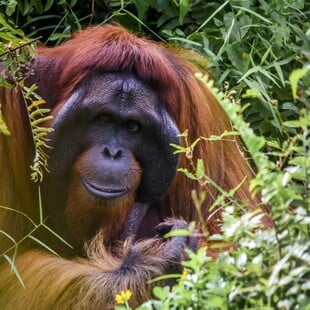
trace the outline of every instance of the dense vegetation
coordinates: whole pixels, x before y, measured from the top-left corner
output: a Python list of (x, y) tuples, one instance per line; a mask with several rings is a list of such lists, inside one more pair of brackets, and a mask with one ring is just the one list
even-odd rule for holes
[[(0, 2), (0, 54), (6, 66), (11, 69), (11, 76), (0, 77), (0, 84), (8, 86), (9, 82), (22, 83), (32, 49), (31, 42), (39, 39), (46, 44), (56, 45), (67, 39), (72, 31), (78, 30), (88, 25), (115, 21), (135, 31), (140, 31), (155, 39), (178, 45), (198, 51), (203, 56), (194, 58), (202, 68), (210, 67), (217, 89), (204, 77), (200, 77), (219, 99), (245, 144), (257, 170), (257, 176), (251, 185), (253, 192), (262, 194), (263, 202), (270, 205), (275, 228), (267, 231), (259, 228), (260, 215), (242, 214), (242, 203), (233, 199), (233, 192), (223, 194), (217, 203), (225, 206), (223, 213), (223, 235), (211, 237), (225, 244), (232, 242), (236, 245), (233, 251), (221, 254), (216, 261), (210, 259), (202, 248), (197, 254), (189, 253), (191, 259), (184, 264), (184, 271), (173, 288), (155, 288), (154, 295), (158, 298), (141, 305), (141, 309), (310, 309), (310, 239), (310, 196), (310, 133), (309, 73), (310, 43), (310, 7), (306, 0), (273, 0), (230, 0), (225, 1), (183, 0), (78, 1), (52, 0), (6, 0)], [(198, 161), (192, 165), (195, 169), (181, 171), (202, 184), (209, 179), (204, 173), (204, 163)], [(118, 300), (127, 309), (130, 302), (130, 292), (119, 293)], [(198, 210), (205, 193), (203, 185), (194, 202)], [(4, 134), (8, 132), (0, 113), (0, 129)], [(220, 139), (226, 137), (204, 137), (208, 139)], [(188, 145), (179, 151), (186, 153)]]

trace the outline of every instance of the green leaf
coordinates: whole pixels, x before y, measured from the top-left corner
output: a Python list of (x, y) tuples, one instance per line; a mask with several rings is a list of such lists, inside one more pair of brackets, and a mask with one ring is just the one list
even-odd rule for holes
[(258, 17), (260, 19), (265, 22), (269, 24), (272, 24), (272, 21), (271, 21), (254, 11), (245, 7), (235, 6), (233, 6), (234, 8), (242, 10), (251, 14), (254, 16)]
[(281, 81), (283, 87), (284, 85), (285, 87), (285, 81), (284, 77), (283, 72), (282, 70), (279, 62), (275, 62), (274, 65), (274, 66)]
[(14, 262), (11, 258), (6, 255), (4, 255), (4, 257), (8, 262), (10, 265), (12, 270), (16, 276), (19, 282), (22, 286), (24, 289), (25, 287), (25, 286), (22, 278)]
[(176, 229), (174, 230), (173, 230), (166, 234), (165, 235), (164, 237), (167, 238), (175, 237), (190, 236), (190, 232), (188, 230), (184, 229)]
[(153, 292), (155, 296), (161, 300), (164, 300), (168, 297), (169, 293), (169, 288), (167, 287), (162, 288), (160, 287), (154, 287)]
[(52, 6), (54, 2), (54, 0), (47, 0), (46, 5), (45, 3), (44, 11), (48, 11)]
[(6, 15), (10, 16), (15, 12), (17, 4), (17, 1), (15, 0), (9, 0), (6, 5), (6, 9), (5, 11)]
[(229, 4), (230, 1), (228, 0), (226, 1), (220, 6), (209, 16), (208, 17), (195, 31), (196, 32), (200, 31), (201, 29), (205, 27), (205, 25), (211, 21), (214, 17), (217, 14), (221, 11), (222, 11), (224, 7), (228, 4)]
[[(62, 242), (67, 246), (72, 249), (73, 249), (73, 246), (70, 244), (59, 235), (54, 231), (50, 228), (44, 224), (42, 224), (42, 228), (43, 227), (48, 231)], [(42, 219), (41, 222), (43, 221)]]
[(19, 9), (22, 15), (25, 16), (30, 13), (31, 7), (28, 1), (29, 0), (23, 0), (25, 1), (19, 1), (18, 4)]
[(189, 0), (180, 0), (180, 9), (179, 22), (182, 26), (184, 19), (184, 18), (190, 9), (191, 5), (190, 6)]
[(303, 78), (308, 73), (309, 69), (307, 66), (306, 68), (298, 69), (295, 70), (290, 74), (289, 79), (291, 86), (293, 98), (296, 100), (298, 97), (297, 92), (297, 88), (299, 80)]
[(179, 168), (178, 171), (184, 173), (186, 176), (187, 177), (194, 180), (197, 180), (197, 177), (192, 173), (187, 170), (189, 169)]
[(197, 138), (190, 146), (191, 148), (195, 148), (195, 147), (201, 139), (202, 138)]
[(3, 15), (3, 14), (0, 13), (0, 25), (4, 26), (5, 30), (11, 32), (9, 33), (14, 34), (18, 36), (22, 36), (22, 37), (24, 36), (22, 31), (21, 30), (16, 28), (10, 23), (6, 21)]
[(138, 17), (142, 22), (144, 19), (145, 13), (146, 13), (150, 6), (150, 2), (152, 1), (144, 0), (135, 0), (135, 5), (138, 12)]
[(41, 1), (42, 0), (31, 0), (30, 5), (30, 6), (35, 8), (35, 12), (39, 14), (42, 14), (43, 12), (43, 5)]
[(29, 235), (28, 237), (37, 243), (50, 252), (57, 256), (59, 255), (51, 248), (40, 240), (32, 235)]
[(196, 174), (198, 178), (203, 177), (205, 174), (204, 162), (200, 159), (197, 160)]

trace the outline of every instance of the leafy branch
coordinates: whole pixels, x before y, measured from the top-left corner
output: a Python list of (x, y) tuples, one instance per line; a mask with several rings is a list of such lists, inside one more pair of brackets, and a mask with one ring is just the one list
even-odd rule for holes
[(47, 137), (49, 133), (53, 131), (53, 128), (43, 126), (41, 125), (53, 119), (51, 115), (49, 115), (50, 109), (44, 108), (45, 101), (37, 94), (35, 92), (37, 86), (33, 85), (29, 88), (23, 85), (22, 90), (24, 99), (32, 103), (28, 106), (28, 112), (35, 148), (35, 157), (34, 155), (33, 163), (30, 167), (32, 171), (31, 175), (31, 179), (35, 182), (42, 182), (43, 178), (43, 170), (48, 171), (48, 165), (47, 161), (48, 157), (44, 149), (47, 148)]

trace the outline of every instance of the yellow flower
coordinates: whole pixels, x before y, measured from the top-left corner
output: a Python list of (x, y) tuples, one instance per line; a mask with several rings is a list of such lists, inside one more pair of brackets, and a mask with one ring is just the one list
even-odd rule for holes
[(122, 291), (118, 294), (115, 297), (116, 303), (119, 304), (124, 304), (131, 298), (132, 294), (133, 293), (129, 290), (125, 290), (127, 291)]
[(242, 53), (242, 58), (245, 60), (249, 58), (249, 54), (245, 52)]
[(183, 279), (187, 276), (188, 272), (188, 269), (186, 268), (184, 268), (181, 276), (181, 279)]

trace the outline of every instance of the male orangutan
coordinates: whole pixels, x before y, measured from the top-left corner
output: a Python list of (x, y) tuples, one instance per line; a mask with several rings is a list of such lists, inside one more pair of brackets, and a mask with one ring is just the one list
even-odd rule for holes
[[(194, 248), (202, 243), (194, 238), (180, 237), (164, 239), (162, 235), (171, 230), (187, 227), (188, 222), (197, 219), (190, 192), (200, 186), (176, 171), (177, 167), (186, 167), (185, 157), (174, 155), (171, 145), (182, 143), (178, 135), (188, 129), (190, 142), (201, 136), (219, 135), (231, 129), (229, 121), (212, 95), (195, 76), (198, 69), (182, 57), (181, 53), (132, 34), (118, 26), (107, 25), (86, 29), (61, 46), (52, 48), (39, 48), (32, 66), (33, 74), (28, 80), (28, 85), (37, 84), (39, 94), (44, 98), (53, 118), (45, 124), (54, 129), (48, 138), (48, 171), (41, 185), (41, 202), (46, 225), (70, 244), (72, 249), (45, 229), (36, 229), (34, 236), (59, 254), (59, 257), (28, 238), (20, 243), (16, 255), (6, 252), (14, 245), (12, 237), (18, 243), (33, 228), (22, 212), (34, 221), (38, 220), (39, 214), (37, 185), (30, 181), (30, 164), (33, 158), (33, 143), (23, 101), (19, 89), (1, 90), (1, 109), (12, 135), (0, 137), (1, 152), (0, 205), (8, 208), (0, 210), (0, 252), (14, 258), (14, 264), (25, 287), (20, 282), (8, 263), (3, 261), (0, 271), (0, 309), (108, 309), (114, 307), (116, 294), (127, 289), (132, 291), (131, 305), (135, 306), (150, 297), (150, 279), (163, 274), (180, 271), (185, 247)], [(236, 196), (248, 201), (249, 206), (256, 204), (248, 191), (248, 181), (251, 177), (251, 172), (235, 141), (205, 141), (198, 144), (194, 151), (194, 159), (204, 159), (208, 176), (225, 190), (233, 189), (246, 178)], [(211, 233), (218, 232), (220, 213), (208, 209), (219, 193), (210, 185), (203, 209), (206, 225)]]

